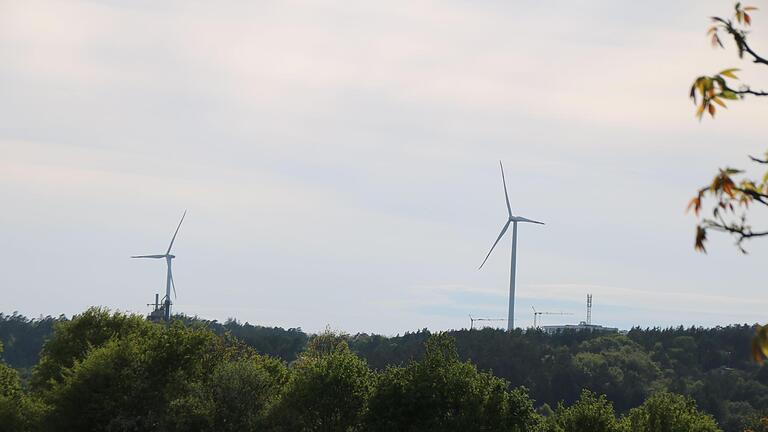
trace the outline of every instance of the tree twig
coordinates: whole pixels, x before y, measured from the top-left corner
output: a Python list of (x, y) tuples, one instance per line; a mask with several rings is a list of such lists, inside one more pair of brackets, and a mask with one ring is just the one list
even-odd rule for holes
[(742, 51), (745, 51), (750, 54), (753, 58), (754, 63), (758, 63), (768, 65), (768, 60), (767, 60), (756, 53), (748, 44), (744, 35), (744, 33), (734, 28), (731, 22), (727, 20), (720, 18), (714, 18), (715, 20), (720, 22), (724, 24), (728, 32), (733, 36), (736, 41), (737, 45), (741, 48)]
[(768, 201), (765, 200), (768, 199), (768, 195), (764, 194), (760, 192), (748, 189), (738, 188), (738, 187), (733, 189), (741, 193), (749, 196), (756, 201), (757, 201), (764, 205), (768, 205)]
[(760, 56), (752, 50), (749, 46), (746, 41), (746, 38), (740, 36), (741, 38), (741, 42), (745, 51), (752, 55), (754, 59), (754, 63), (759, 63), (763, 64), (768, 65), (768, 60), (767, 60)]
[(739, 90), (730, 90), (734, 93), (739, 94), (748, 94), (756, 96), (768, 96), (768, 92), (764, 91), (758, 91), (752, 90), (749, 88), (745, 88), (747, 89)]

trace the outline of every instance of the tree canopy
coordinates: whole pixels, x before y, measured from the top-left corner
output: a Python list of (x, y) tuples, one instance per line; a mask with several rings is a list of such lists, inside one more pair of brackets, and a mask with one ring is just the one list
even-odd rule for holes
[[(109, 390), (127, 397), (145, 392), (142, 404), (120, 406), (122, 419), (115, 424), (134, 424), (126, 419), (152, 405), (162, 412), (175, 413), (157, 421), (170, 430), (254, 430), (279, 421), (312, 423), (308, 411), (297, 412), (307, 399), (317, 403), (312, 412), (321, 412), (323, 398), (335, 400), (323, 385), (312, 387), (311, 383), (328, 382), (346, 389), (344, 403), (354, 415), (333, 414), (352, 423), (381, 428), (383, 413), (412, 408), (395, 395), (419, 394), (419, 404), (432, 399), (436, 412), (454, 404), (469, 404), (465, 411), (492, 413), (503, 422), (530, 416), (529, 402), (538, 414), (550, 417), (561, 403), (567, 408), (581, 399), (583, 388), (607, 398), (619, 418), (660, 391), (674, 392), (693, 399), (699, 408), (712, 415), (725, 431), (739, 431), (759, 424), (760, 417), (768, 411), (768, 371), (752, 361), (749, 344), (755, 328), (748, 326), (705, 328), (632, 329), (626, 334), (571, 332), (550, 335), (534, 330), (509, 332), (492, 329), (452, 331), (437, 335), (425, 330), (389, 337), (365, 334), (349, 335), (326, 332), (313, 336), (296, 329), (286, 330), (260, 327), (231, 320), (224, 324), (181, 316), (170, 328), (153, 324), (137, 317), (96, 308), (79, 314), (71, 320), (56, 318), (56, 332), (39, 338), (50, 342), (43, 348), (16, 343), (0, 355), (13, 354), (12, 358), (33, 357), (42, 350), (41, 364), (30, 377), (27, 366), (16, 366), (20, 374), (9, 374), (31, 400), (46, 401), (46, 406), (60, 405), (47, 418), (65, 414), (60, 407), (105, 407), (108, 401), (87, 397), (78, 400), (78, 389), (134, 378), (142, 387), (125, 386)], [(0, 322), (0, 338), (12, 336), (17, 341), (40, 331), (30, 320), (18, 317)], [(425, 393), (428, 380), (440, 380), (458, 390), (434, 389), (434, 393)], [(207, 351), (210, 355), (195, 360), (175, 361), (174, 357), (193, 358)], [(172, 340), (187, 341), (178, 346), (170, 346)], [(154, 378), (161, 373), (172, 378)]]

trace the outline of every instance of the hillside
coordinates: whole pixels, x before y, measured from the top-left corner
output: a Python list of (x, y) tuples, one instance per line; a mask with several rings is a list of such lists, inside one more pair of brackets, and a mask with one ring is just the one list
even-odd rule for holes
[[(750, 360), (750, 340), (754, 330), (748, 326), (705, 328), (632, 329), (625, 335), (576, 332), (548, 335), (538, 331), (521, 331), (509, 332), (493, 329), (448, 331), (447, 335), (454, 339), (459, 360), (472, 362), (477, 368), (509, 381), (511, 387), (525, 386), (537, 406), (555, 408), (560, 401), (568, 405), (577, 401), (583, 388), (607, 396), (619, 414), (641, 405), (653, 392), (664, 390), (693, 397), (700, 409), (712, 414), (726, 431), (736, 431), (768, 412), (768, 372)], [(220, 335), (229, 334), (261, 353), (290, 362), (295, 361), (306, 349), (311, 336), (299, 329), (268, 328), (230, 320), (225, 323), (178, 316), (189, 325), (206, 327)], [(3, 358), (12, 367), (26, 371), (37, 363), (43, 342), (51, 336), (56, 323), (68, 321), (64, 317), (31, 319), (18, 315), (0, 315), (0, 340), (5, 347)], [(382, 371), (388, 366), (401, 366), (423, 358), (425, 344), (431, 334), (427, 329), (392, 337), (363, 334), (343, 335), (352, 351), (366, 361), (372, 369)]]

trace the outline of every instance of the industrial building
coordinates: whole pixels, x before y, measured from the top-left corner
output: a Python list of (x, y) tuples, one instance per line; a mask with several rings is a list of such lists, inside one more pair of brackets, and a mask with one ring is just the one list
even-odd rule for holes
[(592, 307), (592, 295), (588, 293), (587, 298), (586, 320), (581, 322), (577, 325), (568, 324), (564, 325), (558, 325), (540, 326), (539, 328), (546, 333), (551, 334), (567, 331), (590, 331), (595, 332), (618, 333), (620, 329), (611, 327), (606, 327), (594, 324), (591, 323)]

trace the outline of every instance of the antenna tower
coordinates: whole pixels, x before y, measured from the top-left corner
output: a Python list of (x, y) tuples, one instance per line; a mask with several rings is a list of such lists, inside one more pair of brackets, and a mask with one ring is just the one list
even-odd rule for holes
[(587, 325), (591, 325), (591, 321), (592, 301), (592, 294), (587, 294), (587, 304), (586, 323)]

